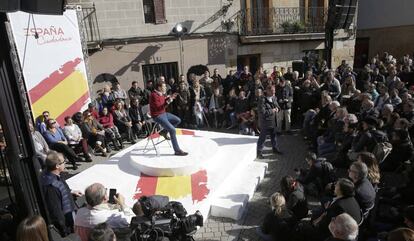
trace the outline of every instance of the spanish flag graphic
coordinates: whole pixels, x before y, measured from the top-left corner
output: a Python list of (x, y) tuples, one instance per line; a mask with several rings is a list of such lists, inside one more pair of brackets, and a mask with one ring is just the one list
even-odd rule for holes
[(82, 106), (86, 103), (89, 97), (88, 83), (83, 73), (75, 69), (82, 61), (81, 57), (64, 63), (59, 70), (56, 70), (29, 91), (29, 96), (32, 107), (33, 114), (35, 118), (43, 113), (43, 111), (48, 110), (53, 118), (57, 120), (60, 125), (63, 125), (65, 116), (70, 116), (74, 113), (80, 110)]
[[(142, 174), (137, 184), (134, 197), (132, 197), (136, 200), (143, 196), (160, 195), (164, 195), (176, 200), (187, 197), (187, 196), (191, 196), (193, 203), (199, 202), (205, 199), (209, 193), (209, 190), (207, 186), (208, 181), (207, 170), (201, 170), (191, 175), (185, 176), (163, 177), (147, 176), (149, 175)], [(177, 129), (176, 131), (177, 135), (190, 135), (194, 136), (195, 132), (187, 130)]]

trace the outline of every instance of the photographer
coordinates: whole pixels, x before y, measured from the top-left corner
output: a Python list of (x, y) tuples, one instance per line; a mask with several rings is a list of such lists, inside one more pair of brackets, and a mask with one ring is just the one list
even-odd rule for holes
[(82, 237), (82, 240), (86, 240), (91, 229), (101, 223), (105, 222), (112, 228), (124, 228), (129, 226), (131, 219), (134, 215), (131, 209), (125, 205), (125, 199), (121, 194), (117, 194), (114, 196), (115, 204), (108, 203), (109, 198), (105, 187), (99, 183), (94, 183), (86, 188), (85, 195), (87, 206), (79, 209), (75, 217), (75, 232)]

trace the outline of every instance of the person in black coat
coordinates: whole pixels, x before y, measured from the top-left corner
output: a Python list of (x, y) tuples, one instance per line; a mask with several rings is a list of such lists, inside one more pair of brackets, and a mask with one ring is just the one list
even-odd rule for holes
[(266, 96), (259, 99), (258, 106), (258, 111), (259, 121), (261, 129), (260, 135), (258, 139), (257, 146), (257, 158), (264, 158), (262, 152), (267, 135), (271, 135), (270, 136), (272, 147), (273, 153), (281, 154), (281, 150), (280, 152), (277, 141), (275, 125), (275, 119), (276, 113), (280, 110), (275, 93), (275, 87), (270, 85), (266, 89)]
[(307, 201), (306, 198), (303, 186), (292, 177), (290, 176), (284, 176), (280, 182), (281, 189), (281, 193), (282, 193), (287, 201), (286, 207), (294, 214), (295, 218), (299, 220), (305, 217), (307, 217), (308, 213)]
[(392, 140), (391, 138), (392, 149), (390, 153), (381, 164), (380, 167), (381, 171), (392, 172), (399, 168), (403, 164), (407, 161), (412, 159), (414, 151), (413, 145), (410, 138), (409, 139), (409, 134), (407, 130), (401, 129), (397, 129), (392, 132)]
[(143, 114), (142, 109), (139, 102), (139, 99), (133, 97), (130, 101), (130, 108), (128, 109), (128, 113), (132, 123), (132, 129), (133, 133), (137, 139), (142, 133), (151, 134), (149, 133), (145, 133), (151, 128), (148, 128), (149, 123), (146, 122), (147, 117)]
[(374, 208), (375, 203), (376, 193), (375, 189), (367, 177), (368, 173), (368, 168), (366, 164), (361, 162), (353, 162), (349, 168), (348, 173), (348, 177), (351, 179), (355, 186), (355, 198), (359, 204), (364, 218), (368, 217), (370, 210)]
[(362, 223), (362, 214), (358, 203), (354, 197), (354, 190), (355, 186), (349, 179), (341, 178), (336, 182), (335, 187), (335, 197), (332, 202), (326, 204), (326, 209), (324, 213), (319, 217), (317, 219), (313, 220), (313, 224), (316, 228), (317, 235), (319, 235), (321, 240), (326, 239), (329, 235), (329, 231), (328, 226), (332, 219), (339, 215), (343, 213), (347, 213), (358, 223)]
[(304, 185), (305, 191), (308, 195), (316, 196), (317, 197), (322, 189), (321, 183), (321, 179), (319, 179), (323, 176), (323, 172), (322, 165), (320, 159), (318, 159), (315, 153), (311, 152), (310, 152), (306, 155), (305, 159), (309, 167), (308, 169), (303, 169), (299, 170), (299, 175), (297, 179), (297, 181)]
[(258, 235), (264, 240), (289, 240), (293, 232), (293, 228), (296, 223), (296, 219), (292, 214), (286, 207), (286, 202), (284, 197), (281, 193), (275, 192), (270, 198), (270, 200), (272, 211), (267, 214), (264, 219), (262, 226), (257, 229)]

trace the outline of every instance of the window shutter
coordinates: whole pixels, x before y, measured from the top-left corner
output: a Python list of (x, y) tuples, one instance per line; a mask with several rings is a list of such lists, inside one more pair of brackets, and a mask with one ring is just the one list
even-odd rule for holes
[(155, 22), (157, 24), (161, 24), (166, 23), (165, 8), (165, 0), (154, 0), (154, 4)]

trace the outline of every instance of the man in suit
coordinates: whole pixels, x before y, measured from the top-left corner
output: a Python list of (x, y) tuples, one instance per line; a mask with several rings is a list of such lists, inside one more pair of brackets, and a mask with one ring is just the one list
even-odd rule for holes
[(269, 85), (266, 89), (266, 96), (259, 99), (258, 106), (258, 111), (259, 121), (261, 129), (260, 135), (257, 144), (257, 158), (264, 158), (262, 152), (263, 148), (267, 135), (270, 135), (272, 146), (273, 153), (282, 154), (278, 146), (277, 141), (275, 125), (275, 120), (276, 114), (280, 109), (277, 99), (275, 95), (275, 86)]

